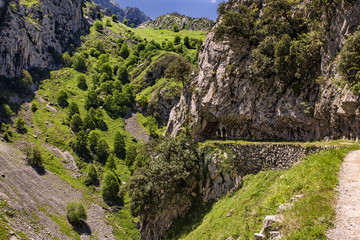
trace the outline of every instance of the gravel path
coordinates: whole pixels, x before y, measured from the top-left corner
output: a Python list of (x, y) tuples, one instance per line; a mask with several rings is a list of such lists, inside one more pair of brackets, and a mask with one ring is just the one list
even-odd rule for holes
[(360, 150), (349, 153), (345, 158), (342, 165), (341, 169), (339, 173), (339, 184), (338, 188), (339, 194), (337, 201), (336, 208), (336, 216), (335, 225), (333, 229), (329, 230), (327, 234), (329, 239), (338, 240), (360, 240)]
[(144, 141), (146, 142), (150, 140), (150, 136), (149, 135), (139, 124), (137, 119), (137, 115), (129, 111), (126, 113), (125, 120), (125, 130), (126, 130), (131, 133), (132, 136), (138, 141)]

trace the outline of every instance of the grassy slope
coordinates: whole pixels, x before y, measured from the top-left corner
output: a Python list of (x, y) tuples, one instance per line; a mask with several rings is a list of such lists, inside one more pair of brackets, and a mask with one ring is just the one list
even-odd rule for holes
[[(333, 208), (333, 203), (336, 192), (335, 188), (338, 181), (337, 175), (343, 158), (350, 150), (359, 149), (357, 145), (324, 151), (308, 157), (294, 168), (284, 171), (266, 171), (244, 177), (242, 187), (233, 194), (229, 194), (216, 202), (211, 206), (198, 206), (196, 211), (174, 227), (166, 239), (225, 239), (230, 236), (236, 239), (253, 239), (253, 234), (261, 230), (263, 218), (267, 215), (276, 215), (278, 206), (283, 203), (289, 202), (291, 197), (296, 194), (304, 194), (304, 198), (295, 203), (294, 207), (284, 213), (285, 220), (282, 230), (286, 235), (283, 239), (326, 239), (324, 231), (331, 227), (335, 212)], [(233, 214), (229, 217), (226, 216), (231, 210)]]

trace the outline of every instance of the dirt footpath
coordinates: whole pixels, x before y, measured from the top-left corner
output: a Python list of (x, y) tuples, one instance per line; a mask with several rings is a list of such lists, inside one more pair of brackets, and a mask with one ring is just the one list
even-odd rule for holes
[(338, 240), (360, 240), (360, 150), (349, 153), (345, 158), (342, 165), (341, 169), (339, 173), (339, 187), (338, 185), (339, 195), (337, 200), (336, 209), (336, 216), (335, 225), (333, 229), (329, 230), (327, 235), (329, 239)]
[[(49, 171), (38, 171), (26, 164), (25, 157), (20, 151), (0, 141), (0, 200), (5, 200), (10, 207), (12, 215), (7, 217), (10, 224), (13, 228), (26, 234), (29, 239), (52, 239), (56, 237), (59, 239), (72, 239), (62, 232), (58, 224), (51, 219), (52, 216), (65, 221), (65, 208), (67, 203), (71, 201), (83, 201), (82, 197), (82, 192), (74, 188), (68, 183)], [(81, 239), (90, 239), (90, 234), (93, 239), (115, 239), (112, 232), (112, 227), (108, 225), (104, 215), (105, 211), (97, 204), (83, 202), (87, 205), (88, 218), (87, 222), (88, 226), (87, 231), (79, 232)]]

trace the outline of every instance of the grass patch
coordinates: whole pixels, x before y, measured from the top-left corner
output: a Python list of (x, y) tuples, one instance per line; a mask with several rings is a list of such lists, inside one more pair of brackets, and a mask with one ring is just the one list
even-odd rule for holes
[[(337, 174), (343, 159), (350, 150), (360, 149), (357, 145), (324, 151), (307, 157), (301, 163), (289, 170), (267, 171), (245, 176), (241, 188), (233, 194), (229, 194), (216, 202), (210, 207), (197, 207), (192, 216), (203, 216), (202, 219), (190, 218), (178, 225), (174, 226), (165, 239), (225, 239), (231, 236), (236, 239), (253, 239), (253, 234), (261, 230), (263, 219), (268, 215), (275, 215), (280, 204), (289, 202), (291, 197), (296, 194), (304, 194), (303, 198), (296, 202), (292, 208), (284, 212), (282, 231), (285, 235), (283, 239), (326, 239), (325, 230), (331, 227), (336, 212), (333, 207), (334, 199), (336, 193), (335, 188), (338, 182)], [(226, 216), (231, 210), (232, 214), (229, 218)]]
[(65, 217), (61, 216), (62, 217), (53, 216), (55, 215), (48, 214), (49, 217), (58, 225), (61, 232), (65, 234), (69, 237), (73, 239), (79, 240), (81, 239), (79, 234), (73, 230), (72, 226), (69, 224)]

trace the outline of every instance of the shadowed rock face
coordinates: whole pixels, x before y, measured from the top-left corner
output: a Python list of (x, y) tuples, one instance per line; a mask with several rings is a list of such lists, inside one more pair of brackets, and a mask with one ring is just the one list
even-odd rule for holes
[(14, 0), (10, 6), (8, 0), (0, 0), (0, 6), (4, 5), (0, 11), (0, 20), (0, 43), (0, 75), (11, 78), (21, 74), (22, 69), (29, 69), (34, 67), (43, 68), (53, 68), (57, 66), (54, 57), (58, 51), (60, 54), (70, 43), (75, 43), (80, 39), (80, 35), (85, 32), (87, 24), (83, 17), (81, 5), (83, 1), (59, 0), (40, 0), (39, 3), (28, 7), (19, 3), (19, 0)]
[[(172, 110), (166, 132), (175, 135), (179, 134), (185, 123), (190, 123), (194, 137), (200, 140), (216, 137), (216, 131), (219, 126), (226, 126), (228, 139), (242, 139), (261, 140), (268, 139), (299, 140), (304, 141), (322, 139), (326, 137), (335, 138), (346, 138), (357, 139), (360, 134), (360, 121), (359, 97), (353, 94), (346, 85), (343, 89), (338, 89), (333, 82), (334, 77), (340, 77), (335, 64), (331, 65), (348, 34), (355, 30), (360, 21), (360, 0), (351, 6), (338, 5), (335, 14), (331, 19), (327, 39), (327, 43), (322, 51), (322, 60), (319, 70), (324, 80), (321, 85), (317, 84), (315, 79), (306, 83), (296, 90), (290, 86), (275, 82), (261, 83), (250, 81), (247, 77), (247, 67), (251, 60), (251, 53), (252, 47), (247, 39), (239, 37), (227, 37), (222, 41), (216, 41), (214, 29), (208, 35), (201, 50), (199, 57), (199, 74), (196, 80), (192, 82), (190, 87), (184, 89), (180, 101)], [(239, 1), (229, 1), (227, 8), (230, 9), (235, 7)], [(222, 20), (220, 15), (218, 23)]]

